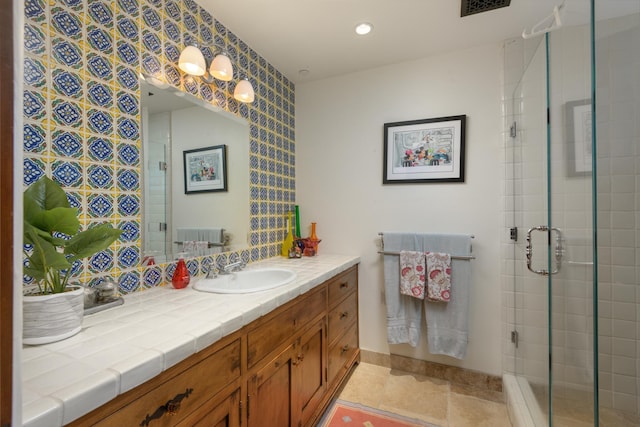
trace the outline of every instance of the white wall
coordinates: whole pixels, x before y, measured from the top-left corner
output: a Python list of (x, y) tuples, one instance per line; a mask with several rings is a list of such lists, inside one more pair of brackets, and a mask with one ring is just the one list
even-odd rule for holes
[[(322, 240), (319, 252), (360, 254), (360, 345), (362, 349), (383, 353), (391, 353), (463, 367), (497, 375), (501, 374), (499, 242), (501, 227), (502, 148), (501, 137), (502, 53), (499, 45), (488, 45), (319, 81), (297, 84), (296, 89), (296, 201), (300, 205), (303, 235), (311, 221), (318, 222), (317, 234)], [(474, 234), (473, 282), (471, 296), (469, 345), (466, 359), (462, 361), (444, 356), (431, 355), (428, 351), (424, 331), (420, 346), (414, 349), (406, 345), (388, 345), (386, 341), (386, 311), (383, 292), (382, 259), (377, 253), (380, 231), (450, 232)], [(383, 123), (457, 115), (467, 114), (465, 183), (393, 185), (382, 185), (383, 139)]]

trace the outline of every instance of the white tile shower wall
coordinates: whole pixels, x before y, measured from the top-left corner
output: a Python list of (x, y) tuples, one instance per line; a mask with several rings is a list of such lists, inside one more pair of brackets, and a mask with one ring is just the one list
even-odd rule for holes
[(598, 229), (601, 244), (598, 251), (599, 278), (599, 337), (602, 344), (599, 349), (601, 390), (600, 399), (602, 403), (619, 410), (640, 414), (640, 402), (638, 394), (640, 387), (640, 294), (638, 286), (640, 276), (638, 246), (640, 226), (638, 211), (640, 199), (640, 191), (638, 173), (640, 166), (638, 147), (640, 143), (640, 132), (637, 124), (640, 113), (640, 77), (637, 72), (640, 61), (640, 15), (636, 14), (626, 17), (597, 22), (596, 63), (598, 186)]

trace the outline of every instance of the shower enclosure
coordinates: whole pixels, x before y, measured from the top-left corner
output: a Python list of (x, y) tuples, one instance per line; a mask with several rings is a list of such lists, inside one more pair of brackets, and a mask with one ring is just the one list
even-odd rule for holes
[(523, 40), (512, 40), (505, 43), (505, 161), (505, 223), (510, 232), (504, 237), (505, 317), (505, 388), (514, 425), (555, 426), (640, 426), (640, 212), (640, 17), (640, 0), (566, 1), (561, 10), (563, 25), (545, 34)]

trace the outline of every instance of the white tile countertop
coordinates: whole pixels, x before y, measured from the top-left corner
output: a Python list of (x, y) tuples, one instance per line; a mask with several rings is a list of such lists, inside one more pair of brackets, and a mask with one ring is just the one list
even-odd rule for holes
[(169, 285), (127, 295), (123, 305), (84, 317), (82, 331), (73, 337), (51, 344), (36, 346), (24, 346), (22, 355), (23, 387), (23, 422), (25, 426), (61, 426), (74, 420), (114, 398), (154, 377), (163, 371), (300, 295), (359, 262), (356, 256), (318, 254), (318, 256), (298, 259), (273, 258), (249, 265), (247, 269), (270, 267), (290, 268), (298, 274), (293, 282), (271, 290), (246, 294), (217, 294), (194, 291), (191, 286), (198, 279), (193, 277), (188, 288), (177, 290)]

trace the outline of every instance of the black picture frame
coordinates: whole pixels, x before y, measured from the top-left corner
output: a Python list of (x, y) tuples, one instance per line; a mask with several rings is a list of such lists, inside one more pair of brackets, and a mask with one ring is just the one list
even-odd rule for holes
[(384, 124), (383, 184), (445, 183), (462, 183), (465, 179), (465, 149), (466, 115), (451, 116), (389, 123)]
[(185, 194), (189, 194), (207, 192), (222, 192), (227, 191), (227, 175), (226, 144), (196, 149), (188, 150), (183, 151), (184, 171), (184, 188)]

